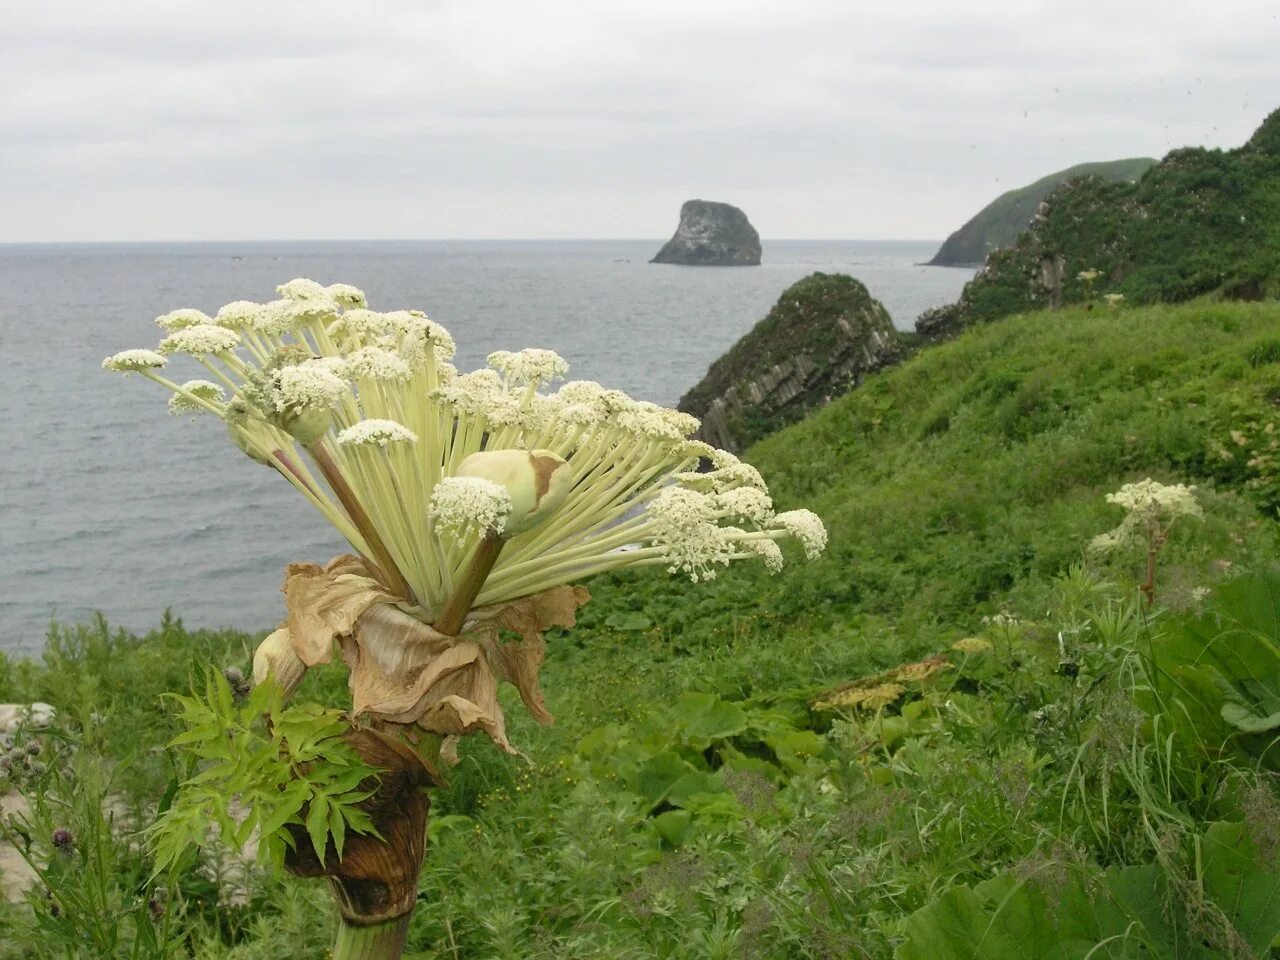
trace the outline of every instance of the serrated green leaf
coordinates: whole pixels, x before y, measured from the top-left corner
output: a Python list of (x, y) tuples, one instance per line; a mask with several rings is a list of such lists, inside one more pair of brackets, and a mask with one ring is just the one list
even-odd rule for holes
[(346, 824), (343, 808), (338, 803), (331, 806), (329, 817), (329, 831), (332, 836), (337, 857), (341, 859), (344, 847)]
[(323, 863), (328, 835), (329, 811), (329, 800), (320, 796), (313, 796), (306, 820), (306, 828), (314, 850), (318, 859)]

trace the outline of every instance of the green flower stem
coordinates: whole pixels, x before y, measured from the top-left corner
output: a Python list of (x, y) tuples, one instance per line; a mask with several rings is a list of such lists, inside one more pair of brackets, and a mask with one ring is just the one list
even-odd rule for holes
[(331, 953), (332, 960), (397, 960), (401, 957), (406, 942), (410, 916), (406, 915), (380, 924), (358, 926), (341, 921)]
[(504, 543), (501, 536), (490, 530), (478, 544), (467, 566), (439, 617), (433, 625), (433, 629), (447, 636), (456, 636), (461, 629), (466, 617), (498, 558)]
[(416, 603), (416, 597), (394, 561), (371, 520), (322, 441), (308, 445), (307, 450), (348, 515), (351, 521), (364, 538), (390, 589), (412, 603)]

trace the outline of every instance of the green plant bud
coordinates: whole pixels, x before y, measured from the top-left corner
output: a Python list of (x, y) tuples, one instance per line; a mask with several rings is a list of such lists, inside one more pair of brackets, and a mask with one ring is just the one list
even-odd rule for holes
[(279, 418), (279, 426), (305, 446), (312, 444), (323, 436), (333, 422), (330, 408), (319, 406), (304, 407), (293, 413), (282, 414)]
[(532, 450), (508, 449), (479, 452), (466, 457), (459, 466), (455, 476), (484, 479), (502, 486), (510, 497), (512, 509), (503, 531), (503, 537), (509, 538), (531, 528), (551, 514), (564, 502), (572, 485), (572, 469), (563, 458), (548, 450)]

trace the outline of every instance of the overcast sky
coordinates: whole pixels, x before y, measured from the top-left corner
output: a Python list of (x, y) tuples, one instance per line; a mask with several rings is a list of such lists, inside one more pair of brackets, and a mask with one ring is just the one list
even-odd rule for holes
[(740, 204), (766, 238), (940, 238), (998, 193), (1075, 162), (1162, 153), (1182, 144), (1236, 147), (1280, 101), (1280, 4), (1277, 0), (1002, 2), (998, 0), (730, 0), (515, 0), (306, 0), (0, 0), (0, 241), (192, 239), (515, 237), (662, 237), (672, 232), (682, 200), (695, 196)]

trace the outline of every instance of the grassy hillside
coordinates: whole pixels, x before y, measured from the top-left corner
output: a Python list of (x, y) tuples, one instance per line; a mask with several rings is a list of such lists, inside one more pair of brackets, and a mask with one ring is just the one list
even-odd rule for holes
[[(1277, 792), (1260, 770), (1280, 767), (1257, 741), (1199, 738), (1164, 683), (1176, 640), (1230, 618), (1231, 596), (1202, 593), (1274, 561), (1277, 549), (1280, 306), (1200, 303), (1176, 307), (1029, 314), (981, 327), (895, 367), (750, 451), (782, 506), (810, 503), (830, 524), (829, 554), (772, 578), (759, 569), (736, 569), (697, 587), (656, 573), (597, 581), (578, 630), (553, 639), (542, 679), (557, 725), (542, 729), (513, 709), (512, 739), (530, 759), (513, 761), (476, 740), (435, 797), (427, 865), (411, 935), (414, 956), (437, 958), (636, 958), (1016, 957), (1018, 930), (1035, 929), (1044, 949), (1117, 938), (1093, 957), (1260, 956), (1280, 927), (1275, 873)], [(44, 750), (69, 759), (44, 774), (46, 795), (80, 799), (40, 821), (35, 851), (60, 864), (41, 836), (59, 822), (87, 836), (98, 789), (153, 803), (170, 774), (161, 743), (174, 727), (156, 696), (209, 666), (245, 665), (251, 637), (186, 633), (173, 623), (140, 641), (88, 626), (55, 637), (43, 664), (0, 662), (0, 700), (44, 699), (67, 707), (71, 717)], [(327, 940), (325, 891), (251, 873), (234, 902), (219, 904), (213, 853), (169, 891), (164, 917), (181, 916), (176, 942), (200, 958), (319, 957)], [(1160, 559), (1158, 606), (1144, 610), (1135, 591), (1142, 551), (1095, 557), (1084, 546), (1123, 516), (1103, 495), (1143, 477), (1196, 484), (1205, 518), (1174, 526)], [(76, 921), (38, 890), (29, 904), (0, 911), (0, 957), (59, 957)], [(156, 913), (135, 900), (145, 858), (119, 843), (108, 871), (86, 857), (74, 882), (101, 881), (128, 939)], [(1262, 659), (1243, 696), (1280, 696), (1280, 669)], [(338, 687), (343, 673), (334, 667), (306, 682)], [(1195, 621), (1201, 603), (1227, 611)], [(107, 756), (111, 785), (93, 778)], [(1011, 932), (1002, 901), (1020, 910)]]
[(1023, 187), (1005, 192), (983, 208), (962, 226), (949, 236), (929, 263), (936, 266), (980, 265), (990, 251), (1013, 243), (1031, 222), (1040, 203), (1066, 181), (1085, 176), (1097, 177), (1109, 182), (1129, 182), (1138, 180), (1156, 161), (1151, 158), (1130, 158), (1121, 160), (1078, 164), (1049, 175)]
[[(1173, 151), (1135, 183), (1112, 183), (1091, 177), (1067, 182), (1047, 199), (1048, 212), (1013, 244), (992, 254), (983, 270), (965, 288), (956, 304), (926, 313), (918, 321), (917, 330), (930, 337), (945, 337), (975, 323), (1051, 305), (1052, 293), (1045, 279), (1045, 264), (1059, 264), (1062, 275), (1061, 297), (1064, 303), (1081, 303), (1092, 294), (1117, 293), (1133, 303), (1182, 302), (1210, 293), (1233, 299), (1257, 300), (1280, 293), (1280, 109), (1269, 116), (1247, 144), (1230, 151), (1188, 148)], [(1078, 277), (1083, 271), (1099, 272), (1091, 286)]]

